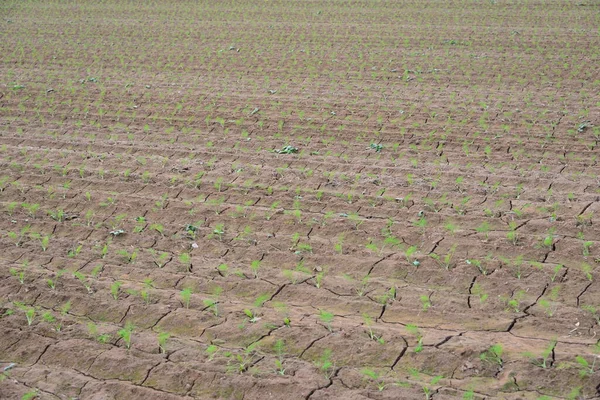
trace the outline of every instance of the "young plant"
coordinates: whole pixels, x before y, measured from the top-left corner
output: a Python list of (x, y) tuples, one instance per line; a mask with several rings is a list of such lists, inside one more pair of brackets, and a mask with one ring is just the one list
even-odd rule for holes
[(276, 374), (280, 375), (285, 375), (284, 361), (285, 359), (284, 355), (285, 349), (285, 343), (282, 339), (278, 339), (275, 344), (274, 347), (275, 352), (277, 357), (275, 361)]
[(320, 372), (324, 374), (325, 378), (329, 381), (336, 371), (335, 363), (332, 360), (332, 351), (329, 349), (325, 349), (319, 358), (315, 362), (316, 367), (318, 368)]
[(429, 296), (427, 295), (421, 295), (420, 298), (421, 303), (422, 307), (422, 311), (427, 312), (429, 308), (433, 307), (432, 306), (431, 300)]
[(240, 354), (234, 354), (230, 352), (226, 353), (226, 356), (229, 358), (227, 364), (227, 371), (231, 373), (237, 373), (241, 374), (248, 371), (257, 361), (256, 356), (254, 349), (255, 345), (250, 345), (244, 349), (244, 351)]
[(518, 224), (514, 221), (509, 221), (509, 227), (511, 229), (507, 232), (506, 236), (509, 241), (515, 246), (518, 244), (519, 240), (519, 235), (517, 231), (515, 230), (518, 228)]
[(179, 259), (180, 263), (184, 265), (186, 269), (187, 272), (191, 272), (192, 270), (191, 255), (188, 253), (182, 253), (179, 255)]
[(264, 294), (257, 297), (253, 304), (253, 308), (255, 309), (251, 309), (247, 308), (243, 310), (244, 313), (248, 319), (248, 322), (252, 323), (256, 323), (257, 322), (261, 319), (258, 315), (258, 312), (254, 310), (262, 307), (265, 302), (269, 300), (271, 296), (268, 294)]
[(478, 283), (474, 283), (472, 287), (471, 286), (470, 294), (478, 297), (479, 299), (480, 304), (482, 304), (487, 300), (488, 296), (488, 294), (484, 292), (483, 288)]
[(421, 352), (423, 349), (423, 335), (417, 326), (412, 324), (407, 324), (405, 327), (408, 333), (416, 337), (417, 341), (417, 344), (414, 349), (414, 352), (417, 353)]
[(83, 284), (89, 294), (93, 294), (93, 288), (92, 290), (91, 284), (88, 280), (87, 277), (80, 272), (79, 271), (75, 271), (74, 273), (73, 271), (73, 276)]
[(157, 337), (159, 348), (159, 352), (163, 354), (166, 354), (166, 344), (171, 335), (167, 332), (160, 332)]
[(480, 360), (486, 362), (497, 365), (502, 368), (503, 362), (502, 356), (503, 352), (503, 348), (501, 344), (494, 344), (482, 353), (480, 355)]
[(25, 309), (25, 315), (27, 320), (28, 326), (31, 326), (34, 320), (36, 313), (35, 308), (31, 307), (29, 307)]
[(129, 322), (127, 322), (124, 327), (117, 332), (118, 336), (123, 340), (127, 349), (130, 349), (131, 345), (132, 334), (135, 328), (133, 324)]
[(418, 249), (417, 246), (412, 246), (408, 247), (404, 252), (405, 253), (405, 257), (408, 263), (418, 267), (420, 263), (414, 256)]
[(25, 280), (25, 271), (23, 270), (18, 270), (15, 268), (10, 268), (9, 271), (12, 276), (16, 277), (20, 284), (23, 285)]
[(577, 355), (575, 359), (580, 368), (579, 373), (580, 377), (584, 378), (590, 376), (596, 372), (595, 365), (598, 358), (597, 354), (593, 356), (593, 360), (591, 363), (587, 361), (584, 357)]
[(7, 235), (12, 242), (18, 247), (23, 243), (24, 238), (26, 238), (30, 230), (30, 225), (25, 225), (18, 233), (12, 231), (8, 232)]
[(148, 251), (151, 255), (153, 259), (154, 264), (159, 268), (163, 268), (165, 265), (169, 260), (169, 253), (163, 251), (161, 252), (157, 251), (153, 249), (148, 249)]
[(435, 385), (444, 377), (440, 375), (434, 377), (430, 380), (429, 385), (423, 385), (422, 389), (425, 395), (426, 400), (430, 400), (434, 394), (433, 387)]
[(379, 336), (374, 333), (372, 327), (374, 323), (373, 319), (368, 315), (367, 314), (363, 314), (363, 318), (364, 324), (365, 325), (367, 329), (367, 333), (370, 339), (375, 341), (381, 344), (384, 344), (385, 342), (382, 336), (380, 334)]
[(258, 272), (261, 266), (261, 261), (259, 260), (253, 260), (251, 263), (250, 267), (255, 279), (259, 278), (258, 277)]
[(524, 355), (529, 358), (530, 358), (532, 363), (537, 366), (545, 369), (552, 366), (554, 362), (554, 350), (558, 341), (554, 340), (549, 343), (549, 344), (542, 352), (539, 356), (529, 352), (526, 352)]
[(189, 309), (189, 305), (191, 298), (192, 293), (192, 289), (190, 288), (184, 288), (180, 293), (180, 298), (181, 296), (182, 303), (186, 309)]
[(585, 257), (590, 256), (591, 252), (591, 250), (590, 250), (593, 244), (593, 242), (591, 241), (585, 241), (583, 244), (583, 254)]
[(44, 252), (48, 249), (50, 239), (50, 235), (47, 235), (43, 236), (38, 233), (34, 232), (30, 234), (31, 239), (38, 240), (40, 243), (41, 247)]
[(212, 312), (215, 317), (219, 317), (218, 302), (218, 298), (222, 292), (223, 290), (222, 288), (217, 286), (213, 290), (212, 298), (206, 299), (203, 300), (203, 302), (204, 306)]
[(111, 294), (114, 300), (118, 300), (118, 298), (121, 285), (122, 287), (122, 282), (118, 281), (116, 281), (111, 284), (110, 289)]
[(325, 325), (329, 332), (333, 332), (333, 330), (331, 324), (332, 323), (334, 318), (334, 314), (321, 309), (319, 312), (319, 318)]
[(447, 254), (443, 256), (443, 257), (435, 253), (431, 253), (430, 256), (433, 259), (441, 266), (447, 270), (450, 270), (452, 266), (452, 259), (454, 256), (457, 246), (455, 243), (450, 249)]
[(216, 224), (213, 230), (211, 235), (208, 237), (218, 237), (218, 241), (222, 241), (225, 230), (224, 224), (220, 223), (221, 224)]
[(134, 249), (130, 252), (124, 249), (122, 249), (117, 251), (117, 254), (123, 257), (126, 263), (134, 263), (137, 258), (138, 254), (136, 249)]
[(371, 369), (366, 369), (366, 368), (360, 371), (365, 376), (365, 378), (370, 380), (374, 383), (378, 390), (379, 391), (383, 391), (386, 387), (387, 386), (381, 374)]

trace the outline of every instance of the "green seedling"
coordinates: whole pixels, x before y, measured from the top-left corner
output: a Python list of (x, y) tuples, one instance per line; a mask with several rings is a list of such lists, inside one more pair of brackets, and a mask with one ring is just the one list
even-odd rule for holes
[(41, 234), (34, 232), (30, 234), (30, 238), (33, 240), (38, 240), (40, 243), (43, 252), (44, 251), (45, 252), (48, 248), (50, 237), (49, 235), (42, 236)]
[(28, 326), (31, 326), (34, 320), (36, 313), (35, 309), (32, 307), (30, 307), (25, 309), (25, 315), (27, 320)]
[(329, 332), (333, 332), (333, 330), (331, 324), (332, 323), (334, 318), (334, 314), (321, 309), (319, 312), (319, 318), (325, 325)]
[(578, 355), (575, 359), (580, 368), (579, 373), (580, 377), (584, 378), (590, 376), (596, 372), (595, 365), (598, 358), (597, 354), (593, 356), (593, 360), (591, 363), (587, 361), (584, 357)]
[(422, 333), (416, 325), (411, 324), (407, 324), (405, 327), (408, 333), (416, 337), (417, 341), (417, 344), (414, 349), (414, 352), (417, 353), (421, 352), (423, 349), (423, 335)]
[(479, 271), (482, 275), (487, 275), (487, 270), (485, 264), (483, 264), (481, 260), (472, 259), (468, 259), (464, 261), (469, 265), (475, 265)]
[(24, 227), (17, 233), (12, 231), (7, 233), (7, 235), (12, 242), (18, 247), (23, 243), (24, 238), (26, 238), (30, 230), (30, 226), (28, 225)]
[(430, 256), (433, 259), (441, 266), (447, 270), (450, 270), (452, 266), (452, 259), (454, 256), (457, 246), (456, 244), (451, 247), (451, 248), (446, 255), (443, 256), (443, 257), (435, 253), (431, 253)]
[(162, 251), (162, 252), (157, 251), (153, 249), (148, 249), (148, 251), (151, 255), (153, 259), (154, 264), (159, 268), (163, 268), (169, 260), (170, 255), (166, 252)]
[(437, 384), (443, 377), (443, 376), (439, 375), (441, 376), (436, 376), (431, 379), (429, 383), (429, 385), (423, 385), (422, 389), (425, 395), (426, 400), (430, 400), (432, 397), (434, 392), (433, 390), (433, 386)]
[(488, 294), (484, 292), (483, 288), (478, 283), (474, 283), (470, 290), (471, 295), (477, 296), (479, 299), (480, 304), (483, 304), (488, 298)]
[(25, 271), (23, 270), (18, 270), (15, 268), (11, 268), (10, 267), (9, 272), (12, 276), (15, 276), (21, 285), (23, 285), (25, 281)]
[(181, 296), (182, 303), (186, 309), (188, 309), (191, 298), (192, 293), (193, 293), (191, 288), (184, 288), (180, 293), (180, 298)]
[(551, 282), (555, 282), (556, 278), (557, 278), (559, 273), (564, 267), (565, 266), (558, 264), (560, 265), (556, 265), (553, 269), (553, 274), (550, 279), (551, 279)]
[(67, 254), (68, 257), (73, 258), (77, 257), (79, 255), (83, 248), (83, 244), (82, 246), (81, 244), (69, 250)]
[(409, 247), (404, 251), (405, 257), (408, 263), (417, 266), (421, 264), (415, 264), (415, 261), (419, 261), (414, 258), (414, 256), (418, 249), (415, 245)]
[(285, 358), (284, 354), (285, 352), (285, 343), (282, 339), (278, 339), (275, 344), (274, 347), (275, 352), (277, 357), (275, 361), (276, 374), (284, 376), (285, 374), (284, 362)]
[(212, 298), (206, 299), (203, 300), (203, 302), (204, 306), (212, 312), (215, 317), (219, 317), (218, 302), (218, 298), (222, 292), (223, 290), (222, 288), (217, 286), (213, 290)]
[(258, 277), (258, 272), (261, 266), (261, 261), (259, 260), (253, 260), (251, 263), (250, 267), (255, 279), (259, 278)]
[(482, 353), (480, 355), (480, 360), (486, 362), (497, 365), (502, 368), (503, 362), (502, 356), (503, 352), (503, 348), (501, 344), (494, 344)]
[(539, 356), (529, 352), (526, 352), (524, 355), (530, 359), (533, 364), (537, 366), (545, 369), (552, 366), (554, 362), (554, 350), (558, 341), (553, 340), (542, 352)]
[(385, 342), (382, 336), (380, 334), (379, 336), (374, 333), (372, 327), (374, 323), (373, 319), (368, 315), (367, 314), (363, 314), (363, 320), (365, 325), (367, 329), (367, 333), (370, 339), (375, 341), (381, 344), (384, 344)]
[(383, 391), (386, 387), (387, 386), (381, 375), (377, 372), (371, 369), (362, 369), (361, 372), (365, 377), (367, 379), (368, 379), (374, 383), (378, 390), (379, 391)]
[(182, 253), (179, 255), (179, 259), (180, 263), (184, 265), (186, 269), (187, 272), (191, 272), (192, 270), (191, 255), (188, 253)]
[(221, 241), (225, 232), (224, 224), (220, 223), (222, 224), (216, 224), (212, 232), (212, 237), (217, 236), (220, 242)]
[(489, 240), (489, 232), (491, 228), (489, 223), (486, 221), (484, 221), (483, 223), (476, 228), (476, 232), (481, 233), (483, 233), (485, 238), (485, 242)]
[(74, 271), (76, 272), (73, 272), (73, 276), (83, 284), (89, 294), (93, 294), (93, 290), (90, 283), (85, 275), (78, 271)]
[(120, 329), (117, 333), (119, 337), (123, 340), (127, 349), (130, 349), (131, 345), (132, 334), (135, 328), (133, 324), (129, 322), (127, 322), (124, 328)]
[(39, 390), (37, 389), (32, 389), (27, 392), (21, 397), (21, 400), (32, 400), (39, 397)]
[(583, 244), (583, 255), (586, 256), (586, 257), (591, 255), (591, 248), (593, 244), (593, 242), (591, 241), (585, 241)]
[(210, 361), (212, 361), (216, 355), (220, 350), (220, 349), (218, 346), (214, 345), (209, 345), (205, 351), (207, 353), (209, 362)]
[(157, 337), (159, 348), (159, 352), (163, 354), (166, 354), (166, 344), (171, 335), (167, 332), (160, 332)]
[(347, 214), (347, 216), (348, 219), (352, 224), (354, 228), (354, 230), (358, 230), (358, 229), (364, 222), (364, 220), (359, 214), (355, 213), (351, 213)]
[(133, 263), (137, 260), (138, 253), (136, 249), (134, 249), (130, 252), (124, 249), (122, 249), (117, 251), (117, 254), (123, 257), (126, 263)]
[(525, 294), (524, 290), (519, 290), (513, 294), (512, 298), (511, 298), (507, 296), (502, 296), (501, 299), (505, 304), (506, 306), (506, 310), (518, 313), (522, 310), (520, 310), (520, 305), (521, 301)]
[(335, 252), (341, 255), (342, 253), (343, 255), (343, 247), (344, 237), (345, 237), (344, 233), (340, 233), (342, 234), (338, 235), (337, 241), (334, 246)]
[(594, 319), (595, 319), (596, 323), (600, 325), (600, 311), (597, 307), (590, 305), (582, 305), (581, 308), (582, 309), (590, 313)]
[(315, 365), (319, 370), (323, 374), (328, 381), (335, 373), (336, 369), (335, 364), (332, 360), (332, 351), (329, 349), (325, 349), (319, 358), (315, 361)]
[(225, 354), (228, 358), (227, 367), (227, 371), (231, 373), (237, 373), (241, 374), (248, 371), (256, 362), (256, 354), (254, 350), (255, 345), (251, 345), (244, 349), (243, 354), (237, 354), (235, 355), (229, 352)]
[(433, 307), (429, 296), (425, 295), (421, 295), (420, 298), (421, 303), (422, 307), (422, 311), (427, 312), (429, 308)]
[(590, 265), (586, 263), (582, 263), (581, 265), (581, 269), (584, 274), (586, 277), (590, 282), (593, 281), (593, 277), (592, 273), (593, 271), (593, 267)]
[(396, 286), (393, 286), (384, 293), (376, 298), (376, 301), (381, 304), (387, 304), (393, 302), (396, 298), (397, 294), (397, 290)]
[(229, 272), (229, 268), (227, 264), (221, 264), (216, 267), (216, 268), (218, 272), (222, 277), (226, 277), (227, 276)]
[(122, 282), (116, 281), (111, 284), (110, 289), (111, 294), (114, 300), (118, 300), (118, 298), (121, 285), (122, 287)]

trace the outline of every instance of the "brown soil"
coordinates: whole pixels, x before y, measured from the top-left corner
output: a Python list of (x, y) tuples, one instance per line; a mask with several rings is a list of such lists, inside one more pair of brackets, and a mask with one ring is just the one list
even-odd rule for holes
[(592, 398), (600, 395), (599, 331), (600, 191), (597, 162), (600, 123), (598, 14), (590, 1), (394, 2), (340, 1), (182, 2), (145, 5), (110, 2), (8, 2), (0, 6), (3, 28), (0, 97), (0, 399), (84, 399), (482, 399)]

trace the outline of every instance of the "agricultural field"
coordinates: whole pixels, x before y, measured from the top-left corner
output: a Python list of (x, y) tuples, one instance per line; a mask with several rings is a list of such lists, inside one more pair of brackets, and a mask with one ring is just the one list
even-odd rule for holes
[(600, 397), (600, 151), (600, 5), (596, 0), (256, 1), (5, 1), (0, 4), (0, 166), (0, 398), (5, 399), (567, 399)]

